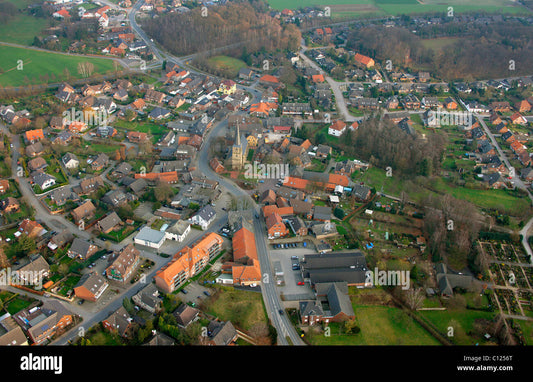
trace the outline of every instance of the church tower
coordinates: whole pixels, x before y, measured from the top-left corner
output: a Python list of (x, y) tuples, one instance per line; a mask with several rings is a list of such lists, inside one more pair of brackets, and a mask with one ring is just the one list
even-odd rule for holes
[[(231, 164), (233, 170), (237, 170), (241, 169), (244, 165), (244, 160), (245, 150), (243, 149), (243, 145), (241, 141), (239, 125), (237, 122), (236, 128), (236, 132), (234, 144), (233, 143), (231, 154)], [(246, 142), (246, 140), (243, 141)]]

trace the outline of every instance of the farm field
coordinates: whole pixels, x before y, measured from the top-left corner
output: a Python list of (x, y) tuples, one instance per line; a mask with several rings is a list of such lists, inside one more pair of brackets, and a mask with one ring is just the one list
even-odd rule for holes
[[(8, 87), (22, 86), (28, 84), (38, 84), (59, 82), (66, 79), (66, 69), (71, 77), (78, 79), (83, 77), (78, 72), (78, 64), (84, 62), (89, 62), (95, 65), (94, 74), (105, 74), (113, 71), (114, 67), (113, 61), (109, 59), (91, 58), (55, 53), (34, 50), (30, 49), (0, 45), (0, 67), (2, 72), (0, 74), (0, 85)], [(17, 66), (20, 59), (22, 62), (22, 70), (18, 70)]]
[(15, 5), (20, 11), (18, 14), (5, 23), (0, 23), (0, 41), (5, 42), (15, 43), (23, 45), (31, 45), (35, 36), (41, 35), (41, 31), (49, 25), (49, 20), (43, 17), (41, 18), (32, 16), (21, 12), (28, 6), (35, 2), (31, 0), (6, 0)]
[[(310, 6), (331, 7), (332, 17), (352, 16), (359, 15), (364, 16), (371, 12), (377, 14), (387, 14), (391, 15), (442, 12), (448, 12), (448, 7), (453, 7), (453, 13), (461, 13), (473, 11), (499, 12), (512, 13), (525, 12), (530, 13), (525, 8), (509, 0), (489, 0), (482, 3), (475, 0), (451, 0), (444, 3), (439, 0), (356, 0), (352, 1), (348, 0), (312, 0), (305, 5)], [(275, 9), (281, 10), (286, 8), (291, 9), (297, 9), (302, 6), (301, 2), (294, 0), (268, 0), (268, 3)]]

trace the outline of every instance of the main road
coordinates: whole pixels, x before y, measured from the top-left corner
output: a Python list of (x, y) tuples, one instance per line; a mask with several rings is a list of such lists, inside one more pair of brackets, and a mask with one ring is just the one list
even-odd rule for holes
[(261, 211), (251, 196), (231, 181), (214, 172), (209, 165), (208, 156), (209, 149), (214, 139), (222, 135), (228, 124), (227, 120), (223, 120), (217, 124), (208, 132), (198, 156), (198, 171), (208, 178), (219, 182), (219, 186), (223, 187), (227, 192), (238, 198), (249, 201), (249, 205), (253, 206), (255, 214), (253, 223), (257, 250), (262, 275), (261, 290), (267, 313), (273, 325), (276, 329), (278, 333), (278, 345), (305, 345), (286, 315), (279, 313), (284, 312), (274, 280), (268, 247), (266, 240), (266, 229), (264, 221), (261, 217)]
[[(214, 139), (222, 133), (227, 126), (228, 120), (223, 120), (215, 125), (208, 133), (197, 156), (198, 166), (198, 171), (209, 179), (215, 180), (229, 193), (237, 197), (248, 199), (256, 213), (254, 219), (254, 226), (257, 249), (262, 275), (261, 291), (269, 317), (278, 334), (278, 345), (305, 345), (286, 315), (279, 313), (284, 311), (275, 284), (266, 241), (266, 229), (260, 214), (259, 208), (249, 194), (237, 186), (231, 181), (220, 176), (210, 168), (208, 158), (209, 148)], [(157, 63), (167, 60), (187, 69), (192, 73), (201, 73), (186, 64), (186, 60), (172, 55), (159, 49), (156, 45), (137, 24), (135, 17), (136, 13), (144, 3), (144, 0), (138, 0), (128, 12), (128, 19), (133, 30), (145, 43), (152, 50)], [(262, 94), (253, 86), (246, 86), (238, 84), (238, 88), (251, 94), (251, 103), (257, 102)], [(153, 66), (153, 63), (148, 66)]]

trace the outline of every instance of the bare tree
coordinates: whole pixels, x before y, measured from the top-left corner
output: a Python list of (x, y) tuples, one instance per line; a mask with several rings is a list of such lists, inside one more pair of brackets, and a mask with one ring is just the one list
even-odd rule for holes
[(78, 72), (81, 76), (85, 78), (89, 77), (93, 74), (94, 70), (94, 64), (93, 64), (89, 62), (79, 62), (77, 66)]
[(409, 288), (404, 294), (404, 298), (405, 302), (407, 305), (411, 310), (416, 310), (423, 306), (422, 305), (424, 300), (424, 295), (421, 288), (413, 289), (415, 288)]

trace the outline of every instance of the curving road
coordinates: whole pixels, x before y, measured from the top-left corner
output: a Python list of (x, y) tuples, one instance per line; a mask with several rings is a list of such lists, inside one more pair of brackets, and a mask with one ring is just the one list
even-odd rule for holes
[[(260, 216), (254, 219), (254, 226), (257, 248), (263, 279), (261, 289), (265, 305), (270, 319), (278, 334), (278, 344), (283, 345), (304, 345), (304, 344), (286, 315), (280, 315), (279, 311), (283, 311), (283, 307), (276, 289), (265, 236), (266, 229)], [(255, 211), (259, 213), (260, 209), (250, 195), (227, 179), (220, 176), (213, 171), (209, 165), (208, 156), (208, 150), (213, 140), (222, 133), (229, 123), (225, 120), (216, 124), (208, 133), (197, 156), (198, 170), (207, 178), (218, 181), (220, 186), (224, 188), (227, 192), (235, 196), (250, 199)], [(149, 47), (153, 51), (157, 63), (150, 63), (150, 67), (156, 65), (164, 60), (175, 63), (181, 67), (185, 67), (192, 73), (201, 74), (201, 72), (187, 65), (186, 62), (188, 57), (177, 57), (161, 50), (156, 45), (137, 24), (135, 17), (136, 13), (144, 3), (144, 0), (140, 0), (128, 11), (128, 19), (133, 30)], [(238, 88), (251, 94), (252, 98), (251, 103), (258, 102), (262, 93), (253, 86), (246, 86), (238, 84)]]
[(198, 170), (209, 179), (218, 181), (220, 186), (224, 188), (227, 192), (237, 197), (249, 200), (256, 213), (254, 220), (254, 227), (257, 251), (263, 277), (261, 285), (261, 290), (266, 309), (273, 326), (275, 327), (278, 333), (278, 345), (305, 345), (301, 339), (286, 315), (280, 315), (279, 312), (284, 310), (279, 297), (274, 280), (274, 275), (270, 260), (268, 246), (265, 235), (266, 229), (264, 222), (260, 214), (260, 209), (252, 198), (248, 193), (237, 186), (231, 181), (214, 172), (209, 165), (208, 156), (208, 149), (211, 145), (212, 141), (222, 134), (228, 123), (226, 119), (213, 127), (205, 139), (198, 157)]

